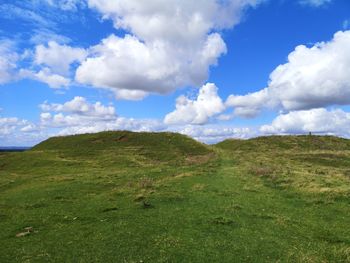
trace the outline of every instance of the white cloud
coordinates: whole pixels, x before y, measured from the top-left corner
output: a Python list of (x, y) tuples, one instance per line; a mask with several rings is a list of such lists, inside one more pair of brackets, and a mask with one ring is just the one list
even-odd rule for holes
[(22, 126), (24, 124), (23, 121), (19, 120), (20, 119), (13, 117), (9, 117), (11, 118), (0, 118), (0, 138), (5, 135), (8, 135), (12, 133), (18, 126)]
[(32, 79), (48, 84), (49, 86), (50, 87), (55, 89), (64, 88), (68, 87), (71, 83), (70, 79), (57, 74), (52, 73), (50, 69), (45, 67), (46, 68), (42, 68), (39, 72), (35, 72), (30, 70), (25, 69), (21, 69), (19, 72), (19, 76), (22, 78), (28, 78)]
[(8, 40), (4, 40), (0, 42), (0, 84), (6, 83), (11, 81), (28, 78), (43, 82), (47, 84), (52, 88), (59, 88), (66, 87), (71, 83), (70, 79), (60, 74), (53, 72), (55, 70), (64, 73), (68, 70), (71, 63), (79, 58), (82, 54), (80, 49), (74, 49), (64, 45), (60, 45), (54, 42), (50, 42), (48, 48), (41, 45), (37, 47), (35, 55), (35, 61), (39, 63), (50, 67), (42, 66), (36, 73), (35, 71), (19, 67), (18, 64), (29, 58), (30, 60), (33, 54), (29, 50), (25, 50), (21, 55), (15, 52), (14, 42)]
[(0, 117), (0, 146), (22, 146), (33, 145), (44, 139), (48, 138), (48, 134), (44, 134), (37, 125), (27, 120), (22, 119), (15, 117)]
[(20, 129), (20, 131), (28, 133), (26, 132), (36, 132), (40, 130), (38, 126), (32, 123), (30, 123)]
[(81, 65), (76, 71), (76, 80), (81, 83), (115, 90), (133, 90), (146, 92), (167, 93), (183, 86), (200, 86), (205, 82), (208, 76), (209, 67), (216, 64), (219, 57), (226, 52), (226, 46), (218, 31), (225, 28), (230, 28), (239, 22), (243, 10), (248, 7), (255, 6), (262, 1), (256, 0), (232, 0), (224, 1), (208, 0), (199, 2), (194, 0), (173, 0), (165, 1), (153, 0), (147, 1), (125, 0), (116, 1), (98, 0), (88, 0), (89, 7), (94, 8), (100, 12), (105, 19), (112, 19), (116, 28), (125, 30), (131, 34), (120, 37), (112, 35), (102, 40), (100, 44), (92, 48), (93, 52)]
[(0, 117), (0, 146), (14, 146), (18, 145), (19, 146), (31, 145), (43, 139), (47, 138), (47, 136), (43, 136), (38, 127), (34, 124), (26, 120), (15, 117)]
[(113, 20), (115, 27), (130, 31), (144, 41), (152, 41), (156, 39), (165, 39), (182, 43), (186, 42), (190, 44), (195, 40), (204, 36), (212, 29), (230, 28), (239, 22), (241, 15), (243, 9), (252, 6), (256, 6), (262, 0), (229, 0), (225, 1), (207, 0), (196, 1), (194, 0), (169, 0), (165, 2), (157, 0), (150, 0), (146, 2), (135, 0), (121, 0), (117, 1), (101, 0), (88, 0), (89, 7), (97, 9), (102, 14), (105, 19), (109, 18)]
[(166, 131), (179, 132), (187, 135), (197, 140), (208, 143), (214, 143), (229, 138), (246, 138), (254, 136), (257, 134), (255, 129), (236, 127), (227, 127), (219, 125), (205, 125), (201, 126), (191, 125), (166, 125), (162, 121), (155, 119), (137, 119), (121, 117), (116, 115), (114, 107), (105, 105), (99, 102), (93, 103), (88, 102), (84, 97), (77, 97), (62, 104), (45, 102), (39, 106), (42, 111), (39, 124), (27, 124), (23, 126), (22, 131), (31, 131), (38, 130), (49, 135), (48, 131), (53, 129), (57, 131), (50, 135), (63, 135), (88, 133), (112, 130), (146, 131), (153, 132)]
[(245, 95), (241, 96), (234, 95), (230, 95), (227, 99), (225, 103), (226, 107), (234, 107), (234, 113), (232, 117), (237, 116), (245, 117), (246, 118), (250, 118), (256, 116), (260, 111), (263, 106), (267, 106), (267, 104), (270, 98), (269, 99), (268, 89), (263, 89), (263, 90)]
[[(187, 135), (199, 141), (207, 143), (215, 143), (228, 138), (248, 138), (257, 135), (256, 129), (215, 125), (204, 125), (200, 126), (194, 125), (166, 125), (163, 121), (155, 119), (137, 119), (121, 117), (117, 115), (113, 106), (109, 105), (105, 105), (100, 102), (91, 103), (85, 97), (75, 97), (71, 100), (63, 103), (53, 103), (45, 102), (38, 106), (42, 111), (40, 115), (40, 121), (35, 123), (17, 118), (4, 118), (0, 117), (0, 146), (11, 145), (33, 145), (51, 136), (90, 133), (103, 131), (120, 130), (158, 132), (163, 131), (179, 132)], [(202, 88), (206, 88), (216, 93), (216, 87), (212, 84), (208, 84)], [(204, 99), (208, 94), (202, 94)]]
[(70, 123), (67, 125), (63, 129), (58, 132), (59, 135), (80, 134), (85, 133), (91, 133), (103, 131), (118, 130), (142, 131), (148, 131), (146, 132), (155, 131), (159, 131), (164, 130), (164, 125), (158, 121), (154, 120), (142, 120), (129, 118), (119, 117), (113, 120), (105, 121), (90, 121), (85, 119), (79, 118), (71, 118), (71, 116), (66, 117), (66, 123)]
[(345, 105), (350, 104), (350, 31), (340, 32), (336, 33), (331, 41), (318, 43), (309, 48), (303, 45), (296, 47), (294, 51), (289, 54), (287, 63), (279, 66), (271, 73), (268, 87), (260, 91), (243, 96), (230, 96), (227, 101), (227, 105), (236, 108), (237, 115), (243, 112), (243, 117), (247, 113), (258, 113), (263, 107), (281, 109), (286, 111), (310, 109), (335, 105)]
[(350, 19), (345, 19), (347, 20), (344, 20), (342, 25), (343, 29), (344, 30), (348, 30), (350, 27)]
[[(81, 61), (87, 56), (87, 51), (80, 48), (75, 48), (65, 45), (61, 45), (54, 41), (49, 41), (48, 46), (40, 45), (36, 46), (34, 54), (29, 50), (27, 49), (20, 55), (14, 51), (14, 45), (10, 40), (0, 41), (0, 84), (20, 79), (29, 78), (48, 84), (52, 88), (60, 88), (67, 87), (71, 84), (71, 80), (69, 77), (69, 73), (72, 63)], [(33, 62), (37, 67), (39, 64), (39, 69), (35, 70), (33, 68), (20, 68), (17, 64), (27, 60), (31, 61), (33, 57)]]
[(348, 137), (350, 134), (350, 113), (344, 111), (340, 109), (331, 110), (329, 111), (323, 108), (316, 109), (297, 111), (292, 111), (287, 114), (280, 115), (273, 121), (271, 125), (265, 125), (260, 128), (260, 132), (267, 134), (299, 134), (306, 133), (310, 132), (318, 134), (331, 134), (335, 135)]
[(148, 96), (149, 94), (150, 93), (140, 90), (136, 90), (118, 89), (113, 90), (113, 91), (115, 95), (116, 99), (132, 100), (136, 101), (141, 100)]
[(70, 80), (69, 79), (57, 74), (53, 74), (48, 68), (43, 68), (43, 69), (39, 71), (40, 72), (34, 74), (35, 79), (36, 79), (47, 84), (52, 88), (59, 88), (66, 87), (70, 84)]
[(148, 92), (166, 93), (182, 86), (189, 85), (200, 85), (207, 77), (208, 65), (216, 63), (216, 59), (221, 53), (225, 52), (226, 48), (224, 43), (218, 34), (212, 34), (208, 38), (197, 51), (192, 50), (190, 55), (188, 50), (178, 50), (173, 44), (160, 42), (149, 45), (140, 41), (136, 37), (128, 35), (123, 38), (112, 35), (102, 41), (100, 45), (93, 47), (94, 55), (83, 62), (76, 72), (76, 80), (81, 83), (93, 85), (93, 86), (120, 90), (132, 90)]
[(92, 116), (97, 117), (95, 116), (104, 117), (102, 118), (108, 117), (115, 116), (115, 108), (112, 106), (104, 106), (101, 102), (97, 102), (94, 104), (88, 102), (84, 97), (76, 96), (70, 101), (63, 103), (65, 104), (60, 104), (54, 103), (50, 104), (47, 102), (42, 103), (44, 104), (39, 105), (42, 110), (46, 112), (52, 111), (57, 112), (73, 113), (77, 115)]
[(13, 80), (17, 78), (16, 74), (17, 62), (19, 58), (19, 56), (13, 49), (13, 44), (11, 41), (7, 40), (2, 40), (4, 41), (0, 41), (0, 84), (4, 84), (5, 83)]
[(96, 132), (108, 130), (119, 130), (146, 131), (156, 131), (165, 127), (160, 121), (154, 120), (141, 120), (129, 118), (125, 118), (117, 116), (114, 107), (104, 105), (100, 102), (92, 103), (88, 102), (84, 97), (74, 97), (76, 98), (62, 104), (45, 102), (39, 106), (43, 112), (40, 114), (40, 126), (45, 129), (50, 128), (59, 128), (58, 134), (62, 135), (83, 133), (92, 132)]
[(211, 144), (215, 143), (231, 138), (244, 139), (252, 137), (257, 135), (256, 131), (250, 128), (230, 127), (217, 125), (199, 126), (188, 125), (180, 128), (178, 132), (189, 136), (199, 141)]
[(218, 90), (214, 83), (208, 83), (199, 89), (198, 97), (194, 100), (184, 96), (183, 95), (177, 98), (176, 103), (176, 109), (170, 113), (165, 116), (164, 121), (167, 124), (203, 124), (207, 122), (212, 117), (220, 113), (226, 109), (223, 102), (217, 93)]
[(116, 116), (113, 106), (105, 106), (98, 102), (94, 104), (89, 103), (84, 98), (78, 97), (69, 102), (62, 104), (49, 104), (45, 103), (41, 105), (42, 110), (57, 112), (59, 113), (42, 112), (40, 116), (40, 125), (43, 129), (58, 128), (57, 135), (63, 135), (89, 133), (111, 130), (151, 131), (165, 130), (164, 124), (157, 120), (137, 119), (127, 118)]
[(314, 7), (318, 7), (328, 4), (332, 2), (332, 0), (300, 0), (300, 3), (304, 5), (309, 5)]
[(69, 74), (70, 67), (72, 63), (76, 62), (80, 62), (84, 60), (87, 55), (87, 51), (81, 48), (74, 48), (67, 45), (61, 45), (54, 41), (49, 41), (47, 46), (41, 45), (36, 46), (35, 51), (34, 58), (34, 62), (39, 65), (43, 65), (50, 68), (53, 73), (63, 75), (65, 76)]

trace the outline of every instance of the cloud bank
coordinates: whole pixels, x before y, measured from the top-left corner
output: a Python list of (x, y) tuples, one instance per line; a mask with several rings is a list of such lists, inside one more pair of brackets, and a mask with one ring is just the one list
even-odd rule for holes
[(304, 134), (310, 132), (318, 134), (329, 134), (349, 137), (350, 133), (350, 113), (344, 111), (340, 109), (328, 110), (322, 108), (318, 109), (307, 110), (297, 111), (293, 111), (286, 114), (280, 115), (274, 120), (271, 125), (263, 125), (260, 129), (261, 132), (265, 134)]
[(247, 116), (252, 116), (256, 115), (264, 108), (281, 109), (285, 111), (302, 110), (331, 106), (332, 105), (346, 105), (350, 104), (350, 31), (340, 31), (335, 33), (333, 39), (328, 42), (320, 42), (311, 47), (301, 45), (296, 47), (295, 50), (288, 55), (288, 62), (277, 67), (270, 75), (270, 79), (267, 88), (257, 92), (241, 96), (231, 95), (227, 100), (226, 104), (234, 109), (236, 115)]

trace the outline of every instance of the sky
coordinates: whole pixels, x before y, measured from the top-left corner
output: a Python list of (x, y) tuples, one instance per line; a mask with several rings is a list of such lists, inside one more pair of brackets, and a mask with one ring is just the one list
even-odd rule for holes
[(249, 138), (259, 136), (279, 134), (305, 134), (310, 133), (350, 137), (350, 1), (344, 0), (98, 0), (0, 0), (0, 146), (32, 146), (52, 136), (87, 133), (111, 130), (152, 131), (156, 132), (169, 131), (185, 134), (205, 143), (215, 143), (228, 138)]

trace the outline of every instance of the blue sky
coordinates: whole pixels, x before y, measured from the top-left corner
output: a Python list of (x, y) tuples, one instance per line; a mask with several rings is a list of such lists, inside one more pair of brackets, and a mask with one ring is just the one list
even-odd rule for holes
[(254, 136), (274, 134), (299, 134), (311, 132), (349, 137), (350, 115), (348, 106), (350, 102), (350, 2), (346, 0), (223, 0), (187, 0), (151, 1), (123, 0), (41, 0), (16, 1), (0, 0), (0, 146), (19, 145), (33, 145), (50, 136), (123, 129), (138, 131), (174, 131), (183, 133), (205, 142), (212, 143), (231, 137), (246, 138)]

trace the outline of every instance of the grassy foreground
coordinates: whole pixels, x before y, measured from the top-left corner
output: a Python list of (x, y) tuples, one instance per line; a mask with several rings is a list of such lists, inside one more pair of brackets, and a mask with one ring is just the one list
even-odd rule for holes
[(103, 132), (103, 133), (52, 138), (38, 145), (29, 151), (18, 153), (0, 153), (0, 262), (350, 262), (350, 141), (333, 137), (303, 136), (265, 137), (247, 140), (228, 140), (213, 146), (203, 145), (183, 135), (168, 133)]

